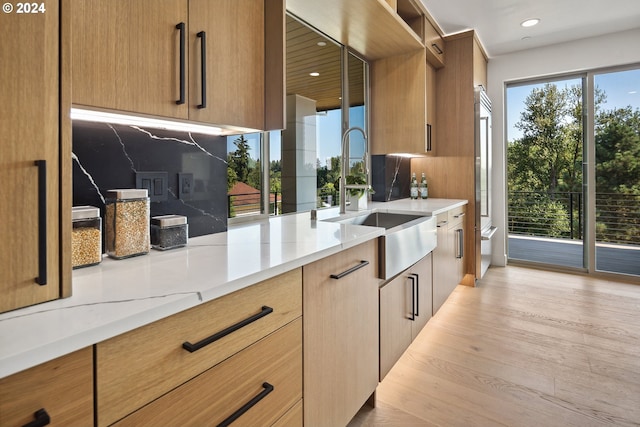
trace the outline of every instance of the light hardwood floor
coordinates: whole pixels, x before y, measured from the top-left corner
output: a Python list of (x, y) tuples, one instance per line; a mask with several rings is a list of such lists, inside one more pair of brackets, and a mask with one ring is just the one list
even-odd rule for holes
[(349, 426), (549, 426), (640, 426), (640, 286), (582, 276), (510, 266), (505, 268), (491, 268), (476, 288), (458, 286), (439, 312), (434, 316), (377, 389), (377, 408), (364, 407)]

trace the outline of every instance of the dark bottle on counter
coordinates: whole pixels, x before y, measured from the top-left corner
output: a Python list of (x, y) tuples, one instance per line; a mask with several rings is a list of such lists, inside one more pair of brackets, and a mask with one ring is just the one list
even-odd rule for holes
[(412, 175), (410, 186), (410, 198), (413, 199), (418, 199), (419, 193), (418, 189), (418, 185), (415, 173), (415, 171)]

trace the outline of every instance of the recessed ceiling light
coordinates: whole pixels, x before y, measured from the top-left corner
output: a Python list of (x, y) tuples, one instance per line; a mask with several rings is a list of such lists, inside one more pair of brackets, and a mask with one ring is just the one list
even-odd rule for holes
[(523, 27), (530, 27), (534, 26), (540, 22), (540, 19), (536, 18), (532, 18), (534, 19), (530, 19), (523, 21), (520, 25)]
[(312, 72), (308, 75), (315, 77), (319, 76), (321, 74), (317, 72)]
[(322, 47), (326, 46), (327, 43), (323, 41), (321, 41), (317, 43), (317, 45)]

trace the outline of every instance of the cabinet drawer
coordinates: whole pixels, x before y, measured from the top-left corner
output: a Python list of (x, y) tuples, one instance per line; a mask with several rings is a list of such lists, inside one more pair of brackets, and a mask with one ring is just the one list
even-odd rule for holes
[(466, 205), (463, 205), (452, 209), (448, 211), (448, 223), (450, 227), (460, 224), (463, 220), (466, 213)]
[[(293, 320), (301, 315), (301, 269), (297, 269), (159, 321), (98, 344), (96, 348), (96, 357), (98, 425), (103, 426), (113, 423), (227, 358)], [(196, 343), (256, 315), (267, 312), (270, 307), (273, 311), (196, 351), (190, 352), (183, 348), (183, 342)]]
[(290, 409), (277, 421), (273, 425), (273, 427), (301, 427), (303, 424), (303, 402), (301, 399), (295, 406)]
[(158, 399), (119, 422), (115, 426), (157, 426), (169, 424), (179, 426), (194, 426), (217, 425), (230, 417), (255, 397), (264, 396), (232, 422), (234, 426), (269, 426), (275, 422), (302, 398), (302, 320), (298, 319), (291, 323)]
[(91, 348), (86, 348), (0, 380), (0, 425), (8, 427), (22, 426), (35, 420), (35, 412), (44, 409), (50, 418), (50, 426), (88, 426), (93, 425), (93, 360)]

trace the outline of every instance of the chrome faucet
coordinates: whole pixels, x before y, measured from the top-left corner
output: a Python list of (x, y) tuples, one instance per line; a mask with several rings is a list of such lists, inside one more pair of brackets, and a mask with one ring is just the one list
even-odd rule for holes
[(356, 130), (362, 133), (364, 140), (364, 164), (367, 186), (370, 184), (369, 168), (368, 161), (369, 156), (368, 147), (368, 138), (366, 132), (361, 127), (350, 127), (343, 134), (341, 143), (342, 153), (342, 169), (340, 179), (340, 214), (344, 214), (346, 211), (346, 191), (347, 187), (346, 182), (346, 176), (349, 170), (349, 161), (347, 153), (347, 141), (349, 133)]

